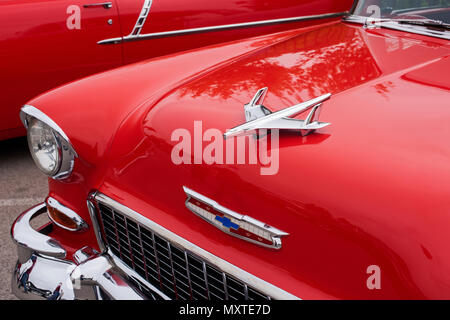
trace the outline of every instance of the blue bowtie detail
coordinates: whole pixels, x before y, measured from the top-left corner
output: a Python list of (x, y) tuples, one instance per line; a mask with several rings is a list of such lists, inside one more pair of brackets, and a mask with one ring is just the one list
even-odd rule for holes
[(238, 230), (240, 226), (232, 222), (231, 221), (229, 218), (225, 217), (216, 216), (215, 219), (220, 222), (222, 223), (222, 225), (228, 228), (234, 228), (232, 229)]

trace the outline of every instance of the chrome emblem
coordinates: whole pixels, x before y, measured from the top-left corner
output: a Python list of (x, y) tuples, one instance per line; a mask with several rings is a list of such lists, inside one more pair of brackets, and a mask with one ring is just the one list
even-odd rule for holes
[[(235, 136), (261, 129), (299, 130), (303, 136), (310, 134), (316, 130), (330, 125), (330, 123), (320, 122), (318, 121), (320, 110), (322, 103), (330, 98), (331, 94), (329, 93), (291, 107), (286, 108), (276, 112), (272, 112), (262, 105), (264, 99), (266, 95), (268, 87), (258, 90), (252, 101), (244, 106), (246, 122), (243, 124), (229, 130), (224, 134), (224, 138)], [(294, 116), (306, 111), (311, 108), (310, 112), (305, 120), (295, 119), (289, 117)]]
[(187, 196), (185, 204), (188, 209), (198, 216), (217, 228), (231, 235), (258, 245), (270, 248), (280, 249), (282, 245), (281, 241), (281, 237), (290, 235), (289, 234), (250, 217), (248, 216), (239, 214), (222, 206), (215, 201), (208, 198), (186, 187), (182, 187)]

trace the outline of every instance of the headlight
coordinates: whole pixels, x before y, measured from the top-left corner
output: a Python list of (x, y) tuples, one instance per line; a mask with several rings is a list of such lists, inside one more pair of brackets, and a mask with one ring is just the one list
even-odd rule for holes
[(48, 176), (52, 176), (56, 174), (61, 164), (61, 155), (60, 157), (61, 148), (59, 147), (57, 139), (51, 128), (44, 123), (34, 118), (29, 121), (28, 128), (28, 143), (31, 154), (36, 164), (40, 170)]
[(24, 106), (21, 111), (21, 118), (25, 126), (28, 130), (28, 143), (31, 154), (38, 168), (45, 174), (55, 179), (63, 179), (68, 177), (72, 173), (74, 162), (74, 158), (78, 156), (70, 143), (68, 138), (58, 125), (42, 112), (34, 107), (30, 106)]

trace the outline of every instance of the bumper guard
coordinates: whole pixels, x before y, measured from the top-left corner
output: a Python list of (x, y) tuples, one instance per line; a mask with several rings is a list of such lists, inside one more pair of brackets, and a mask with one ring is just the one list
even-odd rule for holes
[(141, 294), (138, 288), (141, 284), (137, 280), (132, 278), (117, 267), (110, 256), (105, 253), (100, 254), (91, 249), (82, 248), (74, 254), (74, 261), (66, 258), (67, 252), (59, 242), (46, 235), (44, 231), (39, 232), (31, 227), (30, 221), (38, 216), (47, 212), (46, 204), (42, 203), (30, 209), (19, 216), (14, 223), (11, 230), (11, 235), (18, 248), (18, 260), (12, 275), (12, 291), (18, 298), (28, 300), (68, 300), (101, 299), (138, 300), (149, 299), (148, 295)]

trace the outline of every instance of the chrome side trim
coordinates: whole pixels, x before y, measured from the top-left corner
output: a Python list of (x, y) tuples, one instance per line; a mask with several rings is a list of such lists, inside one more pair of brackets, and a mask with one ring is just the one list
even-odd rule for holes
[(54, 220), (50, 214), (48, 214), (49, 219), (58, 226), (64, 229), (71, 231), (85, 231), (89, 228), (87, 223), (76, 213), (72, 210), (65, 206), (55, 199), (51, 197), (47, 197), (46, 202), (47, 206), (54, 208), (68, 217), (77, 225), (77, 229), (72, 229), (65, 226), (61, 224)]
[(144, 34), (130, 35), (124, 37), (112, 38), (99, 41), (98, 44), (117, 44), (123, 42), (139, 41), (157, 38), (187, 35), (197, 33), (216, 31), (248, 27), (255, 27), (275, 24), (296, 22), (330, 18), (343, 16), (347, 14), (347, 12), (342, 12), (338, 13), (330, 13), (318, 15), (302, 16), (287, 18), (275, 19), (232, 24), (195, 28), (178, 30)]
[[(101, 193), (95, 193), (90, 198), (95, 201), (102, 203), (117, 210), (139, 224), (144, 225), (157, 234), (185, 250), (190, 252), (218, 268), (222, 271), (249, 285), (262, 293), (268, 295), (273, 299), (282, 300), (298, 300), (299, 298), (289, 293), (284, 290), (273, 285), (220, 258), (192, 243), (156, 223), (140, 214)], [(102, 237), (99, 243), (100, 247), (105, 247)], [(94, 218), (97, 222), (91, 221), (98, 225), (96, 213)], [(118, 267), (121, 264), (117, 263)], [(144, 283), (149, 283), (145, 281)]]
[[(344, 21), (351, 23), (362, 24), (363, 26), (367, 26), (369, 21), (375, 24), (379, 27), (389, 29), (401, 31), (422, 35), (427, 36), (450, 40), (450, 31), (442, 31), (429, 29), (426, 27), (418, 25), (404, 25), (391, 21), (385, 21), (381, 19), (375, 19), (370, 17), (366, 17), (354, 15), (350, 15), (346, 17), (345, 16)], [(368, 29), (374, 29), (372, 26)]]
[(139, 16), (134, 27), (132, 31), (128, 36), (136, 36), (140, 34), (147, 18), (151, 8), (153, 0), (145, 0)]

